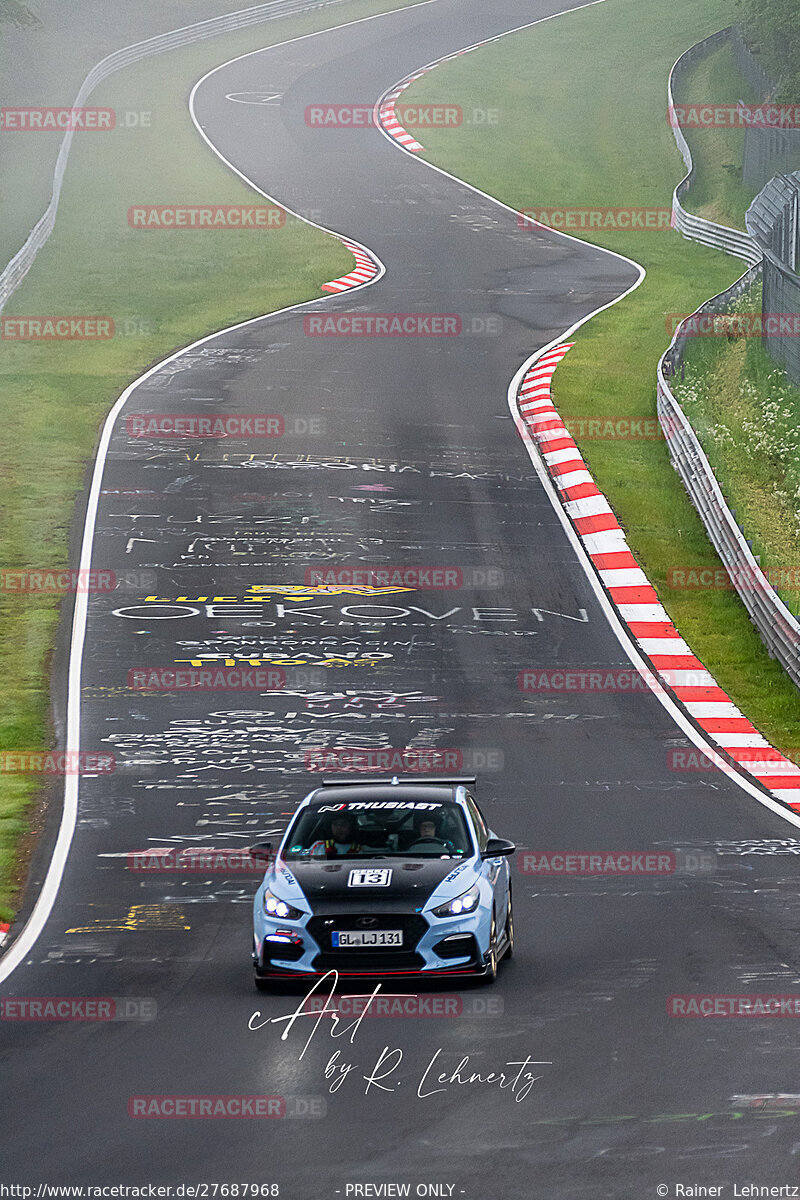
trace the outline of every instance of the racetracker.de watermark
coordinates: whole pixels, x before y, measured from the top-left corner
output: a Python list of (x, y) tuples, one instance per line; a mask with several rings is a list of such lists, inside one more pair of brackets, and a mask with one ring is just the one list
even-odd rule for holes
[(800, 588), (800, 565), (794, 566), (754, 567), (716, 567), (678, 566), (667, 568), (667, 586), (675, 590), (736, 590), (740, 592), (764, 592), (768, 587), (796, 589)]
[(568, 433), (574, 438), (586, 440), (633, 441), (663, 439), (664, 435), (657, 418), (640, 418), (609, 416), (567, 417), (563, 422)]
[(241, 1095), (219, 1094), (191, 1095), (162, 1095), (132, 1095), (127, 1106), (128, 1116), (135, 1119), (252, 1119), (323, 1118), (327, 1111), (324, 1096), (274, 1095)]
[(434, 313), (380, 313), (350, 312), (344, 313), (306, 314), (303, 319), (304, 332), (307, 336), (318, 337), (453, 337), (462, 335), (462, 317), (458, 314)]
[(105, 108), (35, 106), (37, 107), (3, 107), (0, 111), (0, 132), (106, 132), (114, 129), (116, 125), (116, 115), (114, 110)]
[(114, 320), (109, 316), (63, 315), (42, 315), (0, 316), (0, 338), (9, 341), (88, 341), (109, 340), (115, 336), (116, 328)]
[(257, 857), (250, 854), (248, 849), (239, 849), (204, 847), (192, 847), (177, 849), (173, 847), (154, 847), (149, 849), (128, 852), (125, 869), (137, 873), (176, 874), (193, 874), (250, 875), (263, 877), (267, 862), (274, 860), (274, 852), (264, 852)]
[(517, 224), (520, 229), (546, 228), (562, 231), (652, 231), (668, 230), (673, 227), (673, 216), (671, 208), (649, 208), (632, 206), (614, 207), (572, 207), (543, 205), (535, 208), (524, 208), (517, 211)]
[(519, 869), (522, 874), (553, 875), (669, 875), (676, 873), (676, 857), (675, 853), (623, 851), (596, 851), (592, 852), (527, 852), (519, 858)]
[(173, 438), (177, 439), (234, 438), (275, 438), (285, 436), (286, 424), (283, 416), (276, 414), (219, 414), (215, 415), (201, 414), (145, 413), (129, 415), (126, 419), (126, 433), (131, 438)]
[(517, 863), (521, 874), (542, 876), (631, 876), (705, 874), (716, 871), (717, 859), (714, 853), (679, 849), (674, 851), (558, 851), (528, 851), (518, 856)]
[(0, 998), (0, 1020), (22, 1022), (50, 1021), (59, 1022), (151, 1021), (156, 1018), (158, 1009), (157, 1001), (151, 997), (44, 996), (30, 997), (19, 996)]
[(441, 1019), (471, 1017), (498, 1017), (504, 1014), (503, 996), (481, 997), (441, 993), (420, 994), (412, 993), (374, 993), (368, 994), (337, 994), (332, 997), (311, 994), (304, 999), (301, 1011), (309, 1015), (323, 1014), (332, 1017), (400, 1018)]
[(250, 205), (211, 205), (190, 204), (186, 205), (131, 205), (128, 210), (128, 224), (134, 230), (196, 230), (225, 229), (266, 231), (282, 228), (286, 220), (286, 211), (276, 206)]
[(734, 1018), (739, 1017), (755, 1019), (782, 1017), (800, 1017), (800, 995), (744, 994), (684, 994), (668, 996), (667, 1001), (667, 1012), (670, 1017), (683, 1018)]
[[(782, 752), (770, 747), (756, 747), (739, 750), (738, 765), (753, 773), (766, 776), (770, 775), (797, 774), (791, 770), (781, 769), (780, 764), (784, 759), (795, 765), (800, 761), (800, 748), (792, 748)], [(732, 763), (713, 750), (703, 751), (698, 748), (675, 748), (667, 750), (666, 761), (668, 769), (677, 772), (703, 772), (729, 767)]]
[[(364, 129), (378, 124), (375, 115), (376, 111), (374, 103), (333, 103), (317, 102), (306, 107), (304, 113), (305, 124), (310, 128), (339, 129)], [(452, 128), (464, 125), (464, 112), (461, 106), (450, 104), (416, 104), (396, 102), (393, 108), (394, 118), (404, 127), (417, 129), (432, 128)], [(494, 114), (499, 110), (486, 110)], [(487, 114), (483, 119), (489, 123)]]
[(695, 102), (695, 103), (668, 106), (667, 117), (669, 124), (681, 128), (733, 128), (800, 129), (800, 105), (792, 103), (767, 103), (756, 105), (748, 105), (743, 103), (729, 104), (713, 102)]
[(203, 692), (281, 691), (286, 687), (286, 674), (281, 668), (242, 665), (230, 667), (188, 667), (164, 666), (131, 668), (127, 676), (127, 687), (131, 690), (141, 692), (196, 691)]
[(27, 773), (64, 776), (109, 774), (114, 772), (116, 765), (115, 755), (104, 752), (80, 751), (0, 751), (0, 772), (10, 774)]
[(643, 693), (662, 684), (688, 686), (707, 686), (707, 672), (698, 670), (693, 671), (666, 668), (656, 673), (645, 668), (640, 670), (632, 667), (532, 667), (519, 672), (517, 679), (519, 691), (546, 694), (608, 693), (615, 694)]
[(117, 585), (117, 575), (111, 570), (57, 569), (8, 569), (0, 568), (0, 593), (39, 593), (57, 595), (106, 593), (113, 592)]
[(726, 337), (730, 339), (754, 337), (800, 337), (800, 313), (790, 313), (754, 311), (750, 312), (724, 313), (703, 312), (689, 313), (668, 313), (666, 319), (666, 330), (672, 336), (680, 329), (681, 334), (691, 337)]
[(48, 342), (109, 340), (115, 338), (150, 337), (155, 331), (155, 322), (150, 317), (125, 315), (116, 318), (109, 316), (59, 315), (41, 315), (0, 316), (0, 339), (8, 341), (37, 341)]
[(488, 747), (425, 749), (409, 747), (354, 747), (343, 749), (314, 748), (305, 751), (303, 756), (305, 768), (311, 772), (371, 772), (394, 773), (487, 772), (504, 770), (504, 753), (501, 749)]
[(335, 585), (340, 586), (404, 587), (419, 590), (452, 590), (477, 588), (498, 588), (504, 586), (504, 573), (501, 568), (487, 567), (464, 567), (429, 565), (392, 565), (388, 566), (375, 566), (309, 567), (305, 569), (304, 582), (307, 586)]

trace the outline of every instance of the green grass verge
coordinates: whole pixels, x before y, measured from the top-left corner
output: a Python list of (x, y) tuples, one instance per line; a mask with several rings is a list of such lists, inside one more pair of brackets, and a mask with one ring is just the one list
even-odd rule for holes
[[(709, 127), (683, 130), (692, 154), (694, 171), (691, 187), (683, 206), (698, 216), (744, 230), (744, 213), (758, 190), (746, 187), (741, 180), (745, 133), (743, 129)], [(758, 99), (736, 65), (731, 44), (725, 44), (696, 61), (684, 77), (675, 97), (676, 104), (711, 103), (734, 106), (738, 99), (754, 104)]]
[[(122, 106), (118, 113), (152, 113), (154, 122), (159, 122), (164, 80), (175, 69), (173, 93), (177, 100), (183, 87), (186, 99), (191, 86), (201, 75), (222, 61), (267, 45), (371, 15), (411, 6), (420, 0), (350, 0), (326, 10), (266, 21), (260, 26), (214, 38), (183, 51), (173, 51), (150, 60), (159, 83), (157, 92), (150, 89), (146, 62), (125, 69), (91, 95), (87, 105), (94, 107), (117, 100)], [(4, 218), (0, 224), (0, 265), (4, 265), (17, 251), (33, 225), (44, 212), (52, 191), (52, 166), (43, 167), (43, 161), (54, 165), (61, 137), (45, 131), (28, 136), (19, 132), (0, 135), (0, 206)], [(61, 82), (43, 97), (38, 84), (34, 95), (29, 87), (20, 94), (5, 97), (6, 104), (71, 104), (85, 73), (105, 52), (98, 52), (75, 79), (73, 63), (68, 72), (74, 83), (65, 95)], [(116, 131), (113, 151), (126, 153), (138, 137), (134, 132)], [(183, 13), (175, 18), (175, 28), (194, 21), (191, 0), (186, 0)], [(82, 141), (91, 141), (98, 134), (83, 134), (73, 140), (73, 153)], [(249, 0), (244, 0), (237, 8), (250, 8)], [(36, 38), (39, 32), (33, 28), (29, 37)], [(0, 56), (0, 79), (4, 75)]]
[[(674, 390), (689, 417), (725, 493), (764, 568), (769, 571), (779, 593), (795, 614), (800, 610), (800, 592), (794, 570), (800, 559), (800, 389), (789, 386), (782, 368), (769, 358), (759, 338), (698, 337), (689, 343), (685, 354), (686, 378), (675, 382)], [(744, 214), (755, 193), (741, 184), (744, 131), (713, 128), (686, 132), (697, 169), (687, 201), (692, 212), (744, 230)], [(757, 100), (735, 64), (731, 47), (725, 46), (698, 62), (684, 80), (681, 102), (713, 101), (728, 104), (740, 98), (748, 102)], [(752, 314), (761, 312), (760, 284), (739, 299), (730, 311)]]
[[(104, 417), (123, 388), (152, 362), (210, 332), (247, 318), (322, 295), (319, 285), (352, 269), (353, 259), (338, 241), (291, 218), (276, 232), (192, 231), (182, 235), (129, 229), (126, 212), (132, 203), (265, 203), (219, 162), (198, 136), (188, 114), (187, 101), (192, 84), (213, 65), (252, 49), (371, 14), (408, 6), (408, 0), (359, 0), (332, 9), (262, 26), (150, 60), (118, 74), (93, 96), (92, 105), (152, 113), (151, 129), (75, 137), (56, 230), (4, 315), (62, 314), (107, 315), (131, 335), (94, 343), (0, 343), (0, 481), (0, 567), (64, 566), (73, 508)], [(21, 597), (0, 592), (0, 670), (4, 683), (0, 700), (0, 750), (36, 750), (49, 746), (47, 666), (58, 617), (58, 601), (47, 597)], [(20, 844), (29, 832), (39, 778), (0, 772), (0, 920), (10, 919), (21, 881)]]
[[(477, 105), (498, 110), (497, 125), (434, 129), (423, 133), (426, 157), (514, 207), (668, 206), (683, 166), (666, 119), (666, 81), (672, 64), (686, 48), (730, 22), (726, 0), (712, 0), (701, 6), (682, 0), (665, 7), (654, 0), (616, 0), (546, 22), (477, 50), (433, 71), (404, 94), (409, 103), (457, 103), (469, 113)], [(676, 625), (719, 682), (771, 741), (788, 751), (800, 745), (800, 709), (795, 688), (766, 651), (736, 594), (723, 591), (692, 591), (669, 587), (670, 568), (688, 566), (719, 568), (720, 563), (668, 457), (664, 441), (592, 442), (577, 438), (598, 484), (611, 502), (636, 554)], [(743, 268), (735, 259), (686, 241), (673, 231), (580, 235), (643, 263), (648, 275), (635, 293), (582, 328), (554, 378), (554, 400), (564, 419), (594, 416), (654, 417), (655, 413), (655, 366), (668, 341), (669, 314), (686, 314), (734, 281)]]
[[(794, 614), (800, 612), (800, 391), (787, 383), (784, 370), (769, 358), (759, 338), (719, 336), (692, 338), (685, 354), (686, 377), (675, 381), (673, 389), (697, 433), (722, 488), (763, 567), (768, 570), (778, 593)], [(761, 312), (761, 285), (756, 285), (737, 301), (730, 311), (751, 314)]]
[[(88, 71), (108, 53), (167, 30), (243, 8), (242, 0), (140, 0), (134, 5), (102, 6), (93, 0), (77, 5), (52, 4), (51, 0), (32, 0), (26, 16), (24, 4), (0, 0), (0, 70), (4, 105), (71, 106)], [(44, 210), (51, 195), (53, 170), (61, 139), (57, 133), (38, 133), (32, 137), (0, 133), (0, 207), (3, 217), (0, 227), (0, 264), (7, 262), (29, 234), (34, 212), (37, 218)]]

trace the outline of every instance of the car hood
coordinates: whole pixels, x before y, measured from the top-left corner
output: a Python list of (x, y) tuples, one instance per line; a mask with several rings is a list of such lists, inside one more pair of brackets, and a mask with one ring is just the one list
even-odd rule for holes
[[(442, 890), (442, 900), (465, 890), (473, 880), (475, 872), (470, 860), (446, 858), (420, 858), (389, 857), (380, 859), (349, 859), (314, 862), (292, 860), (287, 863), (276, 863), (277, 885), (285, 897), (303, 895), (316, 915), (352, 910), (416, 912), (422, 910), (433, 893)], [(381, 882), (372, 882), (372, 871), (388, 873), (383, 875)]]

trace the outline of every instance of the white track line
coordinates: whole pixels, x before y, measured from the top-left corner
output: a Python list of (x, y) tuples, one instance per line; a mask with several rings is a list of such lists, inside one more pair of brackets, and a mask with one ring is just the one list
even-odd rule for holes
[[(52, 911), (62, 880), (77, 821), (79, 776), (66, 777), (62, 816), (53, 853), (41, 891), (26, 924), (0, 959), (0, 983), (7, 979), (31, 951)], [(135, 389), (153, 374), (184, 354), (218, 337), (285, 313), (326, 303), (335, 297), (331, 294), (260, 315), (217, 331), (181, 348), (154, 365), (125, 389), (110, 411), (103, 426), (92, 476), (84, 526), (79, 569), (90, 571), (99, 497), (107, 454), (113, 427), (123, 407)], [(79, 751), (81, 707), (80, 681), (88, 610), (88, 596), (78, 592), (73, 615), (68, 676), (66, 751)], [(407, 12), (407, 7), (352, 21), (287, 40), (233, 58), (230, 62), (345, 28)], [(274, 203), (280, 203), (264, 192), (226, 159), (207, 137), (195, 118), (194, 99), (196, 91), (206, 78), (229, 63), (226, 62), (208, 72), (193, 88), (190, 98), (190, 113), (198, 131), (212, 151), (246, 184), (260, 195)], [(383, 277), (387, 268), (377, 256), (352, 238), (336, 233), (281, 205), (285, 210), (305, 223), (342, 241), (349, 240), (362, 249), (377, 264), (378, 272), (374, 278), (349, 290), (353, 292), (371, 285)], [(438, 0), (423, 0), (413, 8), (426, 6)], [(7, 935), (7, 931), (1, 930), (0, 946)]]
[[(800, 769), (774, 749), (739, 710), (682, 639), (630, 549), (625, 534), (605, 496), (600, 491), (552, 401), (546, 401), (550, 410), (530, 413), (528, 404), (518, 402), (528, 386), (524, 382), (517, 395), (517, 408), (544, 458), (566, 514), (572, 518), (573, 526), (629, 635), (651, 662), (654, 673), (710, 741), (728, 753), (726, 758), (715, 756), (711, 761), (724, 767), (732, 759), (737, 770), (747, 772), (776, 799), (797, 813), (800, 800)], [(574, 343), (565, 341), (552, 352), (540, 356), (529, 372), (535, 381), (553, 377), (558, 365)], [(569, 441), (572, 447), (547, 453), (546, 446)], [(728, 731), (715, 730), (714, 725), (722, 719), (730, 724)], [(577, 485), (583, 496), (571, 496), (571, 488)], [(629, 596), (629, 588), (646, 594)], [(601, 530), (596, 529), (596, 518), (601, 517)], [(612, 554), (618, 565), (608, 566)]]
[[(535, 469), (611, 627), (632, 663), (645, 666), (626, 634), (599, 583), (592, 566), (561, 505), (545, 467), (527, 433), (521, 418), (513, 409), (519, 382), (532, 363), (594, 316), (622, 300), (640, 284), (645, 275), (644, 268), (633, 260), (602, 247), (595, 247), (630, 264), (640, 272), (638, 280), (620, 296), (593, 311), (528, 359), (515, 375), (509, 390), (509, 407)], [(67, 777), (63, 812), (56, 845), (40, 895), (24, 927), (0, 961), (0, 984), (6, 979), (32, 949), (51, 912), (57, 896), (74, 832), (77, 817), (78, 777)], [(135, 388), (162, 367), (192, 349), (222, 335), (281, 314), (325, 301), (324, 297), (259, 316), (215, 332), (171, 354), (132, 383), (115, 403), (104, 424), (92, 479), (79, 567), (89, 571), (100, 488), (111, 432), (117, 416)], [(87, 597), (77, 594), (73, 621), (68, 688), (67, 750), (80, 748), (80, 678), (86, 627)], [(190, 99), (190, 112), (200, 135), (216, 155), (251, 188), (274, 203), (281, 203), (260, 189), (226, 159), (205, 134), (194, 116), (194, 97), (198, 87), (214, 72), (246, 57), (354, 25), (408, 11), (399, 9), (327, 28), (241, 55), (209, 71), (193, 88)], [(669, 714), (700, 750), (713, 755), (713, 749), (697, 732), (662, 688), (649, 684)], [(731, 769), (725, 770), (732, 780), (777, 815), (800, 829), (800, 818), (771, 800)], [(516, 215), (516, 210), (425, 160), (416, 158), (420, 163)], [(552, 19), (606, 1), (591, 0), (586, 4), (546, 17), (467, 48), (471, 49)], [(327, 229), (281, 205), (286, 211), (314, 227), (343, 240), (345, 236)], [(375, 254), (363, 247), (379, 265), (380, 273), (360, 287), (369, 287), (384, 275), (387, 269)], [(410, 153), (381, 128), (380, 133), (405, 153)], [(552, 230), (556, 235), (585, 244), (563, 232)], [(423, 7), (438, 0), (424, 0), (414, 7)], [(466, 50), (448, 56), (455, 57)]]
[[(766, 794), (754, 783), (721, 758), (713, 742), (708, 741), (689, 719), (683, 709), (654, 678), (654, 670), (640, 654), (630, 632), (620, 619), (601, 583), (587, 551), (573, 527), (543, 459), (517, 407), (520, 383), (533, 366), (595, 316), (623, 300), (640, 285), (646, 274), (644, 267), (629, 257), (574, 237), (559, 230), (549, 230), (553, 234), (595, 249), (628, 263), (639, 272), (638, 279), (623, 293), (589, 313), (528, 358), (516, 372), (509, 386), (507, 399), (512, 418), (540, 481), (567, 535), (569, 541), (611, 628), (629, 660), (643, 675), (650, 689), (687, 738), (711, 760), (731, 781), (773, 813), (795, 827), (800, 828), (800, 816)], [(606, 1), (589, 0), (589, 3), (538, 20), (470, 45), (421, 67), (413, 74), (421, 75), (441, 64), (471, 51), (550, 20)], [(479, 188), (409, 151), (387, 131), (381, 128), (382, 135), (395, 147), (423, 166), (461, 185), (517, 217), (517, 211)], [(380, 111), (386, 100), (400, 85), (396, 82), (384, 92), (374, 106), (375, 119), (380, 124)]]

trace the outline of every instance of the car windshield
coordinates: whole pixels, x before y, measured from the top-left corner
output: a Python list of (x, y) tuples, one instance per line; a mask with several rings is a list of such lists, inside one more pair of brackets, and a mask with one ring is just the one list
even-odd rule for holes
[(432, 802), (364, 801), (345, 803), (312, 805), (300, 813), (287, 838), (283, 855), (284, 859), (315, 858), (462, 857), (473, 852), (463, 810), (453, 802)]

